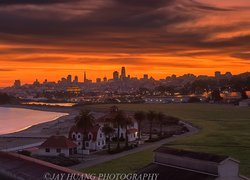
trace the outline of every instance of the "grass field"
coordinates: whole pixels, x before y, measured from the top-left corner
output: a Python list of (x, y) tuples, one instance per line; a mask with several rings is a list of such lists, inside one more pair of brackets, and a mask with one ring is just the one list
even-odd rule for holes
[[(132, 111), (141, 110), (146, 111), (150, 110), (161, 111), (168, 115), (175, 116), (192, 123), (196, 126), (200, 128), (200, 132), (192, 136), (180, 139), (179, 140), (166, 145), (177, 148), (183, 148), (198, 151), (227, 155), (231, 156), (241, 161), (241, 172), (243, 175), (250, 176), (250, 108), (248, 108), (226, 105), (195, 104), (128, 104), (121, 104), (123, 105), (118, 105), (120, 109), (127, 111)], [(105, 163), (90, 168), (84, 169), (84, 172), (133, 172), (147, 164), (152, 160), (153, 156), (152, 149), (143, 151), (143, 152), (131, 155)], [(109, 108), (112, 105), (94, 105), (85, 107), (89, 109), (97, 109), (101, 110)]]

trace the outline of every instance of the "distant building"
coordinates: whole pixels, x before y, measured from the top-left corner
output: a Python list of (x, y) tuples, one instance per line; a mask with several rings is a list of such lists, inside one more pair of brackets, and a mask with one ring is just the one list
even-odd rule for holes
[(119, 81), (119, 72), (118, 71), (114, 71), (113, 74), (113, 80), (117, 81), (118, 79)]
[(37, 80), (39, 79), (36, 79), (33, 84), (35, 86), (39, 86), (40, 84), (41, 83)]
[(84, 74), (84, 81), (82, 82), (86, 83), (87, 79), (87, 76), (85, 71)]
[(144, 80), (148, 80), (148, 74), (144, 74), (143, 77)]
[(71, 87), (67, 87), (67, 89), (66, 89), (68, 93), (75, 94), (80, 94), (81, 90), (78, 86), (69, 86)]
[(222, 76), (220, 71), (216, 71), (215, 74), (215, 78), (219, 79), (219, 78), (223, 77)]
[(92, 81), (92, 80), (87, 79), (87, 75), (85, 71), (84, 74), (84, 83), (88, 84), (93, 82)]
[(126, 71), (125, 67), (122, 67), (121, 72), (121, 78), (122, 80), (126, 79)]
[(37, 153), (36, 154), (44, 156), (57, 156), (62, 154), (67, 157), (69, 156), (77, 153), (77, 145), (73, 142), (64, 136), (50, 136), (45, 142), (41, 144)]
[(228, 79), (229, 79), (233, 76), (231, 72), (226, 72), (224, 76)]
[(107, 78), (106, 75), (103, 79), (104, 82), (107, 82)]
[(69, 75), (67, 77), (67, 83), (70, 84), (72, 83), (72, 77), (73, 76)]
[(101, 78), (97, 78), (96, 81), (96, 83), (101, 83)]
[(73, 83), (76, 84), (78, 84), (78, 76), (75, 76)]
[(204, 153), (188, 151), (184, 150), (176, 149), (165, 147), (161, 147), (155, 150), (154, 162), (145, 167), (138, 171), (138, 174), (150, 173), (154, 173), (159, 174), (157, 180), (180, 180), (184, 179), (197, 180), (247, 180), (248, 178), (239, 175), (239, 161), (227, 156), (221, 156)]
[(247, 99), (240, 101), (239, 104), (240, 107), (250, 107), (250, 99)]
[(14, 83), (14, 85), (12, 85), (16, 88), (22, 87), (21, 86), (21, 81), (19, 80), (15, 80)]

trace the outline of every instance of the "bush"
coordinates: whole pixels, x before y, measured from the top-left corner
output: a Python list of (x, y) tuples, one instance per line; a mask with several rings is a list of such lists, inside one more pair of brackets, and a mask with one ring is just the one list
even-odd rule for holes
[(27, 156), (31, 156), (31, 152), (26, 150), (21, 150), (23, 151), (18, 151), (18, 155), (19, 154)]

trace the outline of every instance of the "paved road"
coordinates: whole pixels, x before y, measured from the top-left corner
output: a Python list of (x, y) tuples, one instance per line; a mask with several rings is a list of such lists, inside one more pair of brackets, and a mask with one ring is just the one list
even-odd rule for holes
[(148, 149), (160, 147), (162, 145), (167, 143), (172, 142), (178, 139), (178, 138), (185, 137), (192, 135), (198, 132), (199, 130), (196, 128), (184, 122), (183, 122), (189, 130), (190, 131), (184, 134), (178, 135), (168, 138), (156, 142), (150, 143), (146, 143), (134, 149), (126, 151), (121, 152), (121, 153), (110, 155), (111, 154), (101, 155), (95, 155), (91, 158), (88, 160), (76, 165), (70, 167), (70, 168), (76, 170), (80, 170), (89, 167), (93, 166), (109, 161), (126, 156), (132, 154), (143, 151)]

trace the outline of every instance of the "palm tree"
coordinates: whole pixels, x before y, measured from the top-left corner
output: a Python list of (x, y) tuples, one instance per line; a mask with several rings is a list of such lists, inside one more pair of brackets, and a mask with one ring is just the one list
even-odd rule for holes
[(162, 128), (164, 121), (166, 118), (165, 114), (161, 113), (163, 112), (158, 112), (156, 117), (158, 122), (159, 122), (160, 126), (160, 138), (162, 135)]
[(75, 123), (77, 127), (83, 129), (83, 136), (82, 149), (85, 149), (85, 141), (86, 141), (88, 137), (87, 136), (88, 130), (92, 128), (94, 123), (95, 118), (94, 117), (90, 112), (89, 110), (81, 110), (78, 116), (75, 117)]
[(150, 141), (152, 138), (152, 134), (153, 122), (155, 121), (156, 117), (156, 113), (153, 111), (149, 111), (147, 114), (147, 119), (149, 122), (149, 137)]
[(109, 152), (111, 148), (110, 147), (110, 141), (111, 143), (110, 139), (111, 135), (113, 135), (115, 131), (113, 128), (107, 125), (106, 125), (102, 128), (102, 132), (104, 133), (108, 140), (108, 150)]
[(138, 124), (138, 131), (139, 137), (138, 138), (140, 141), (141, 137), (141, 124), (146, 118), (146, 114), (142, 111), (138, 111), (134, 113), (134, 117), (136, 120)]
[(125, 120), (126, 122), (126, 118), (124, 112), (120, 110), (118, 110), (116, 114), (113, 118), (114, 119), (111, 119), (113, 123), (117, 128), (117, 148), (119, 151), (120, 147), (120, 129), (122, 125), (124, 125)]

